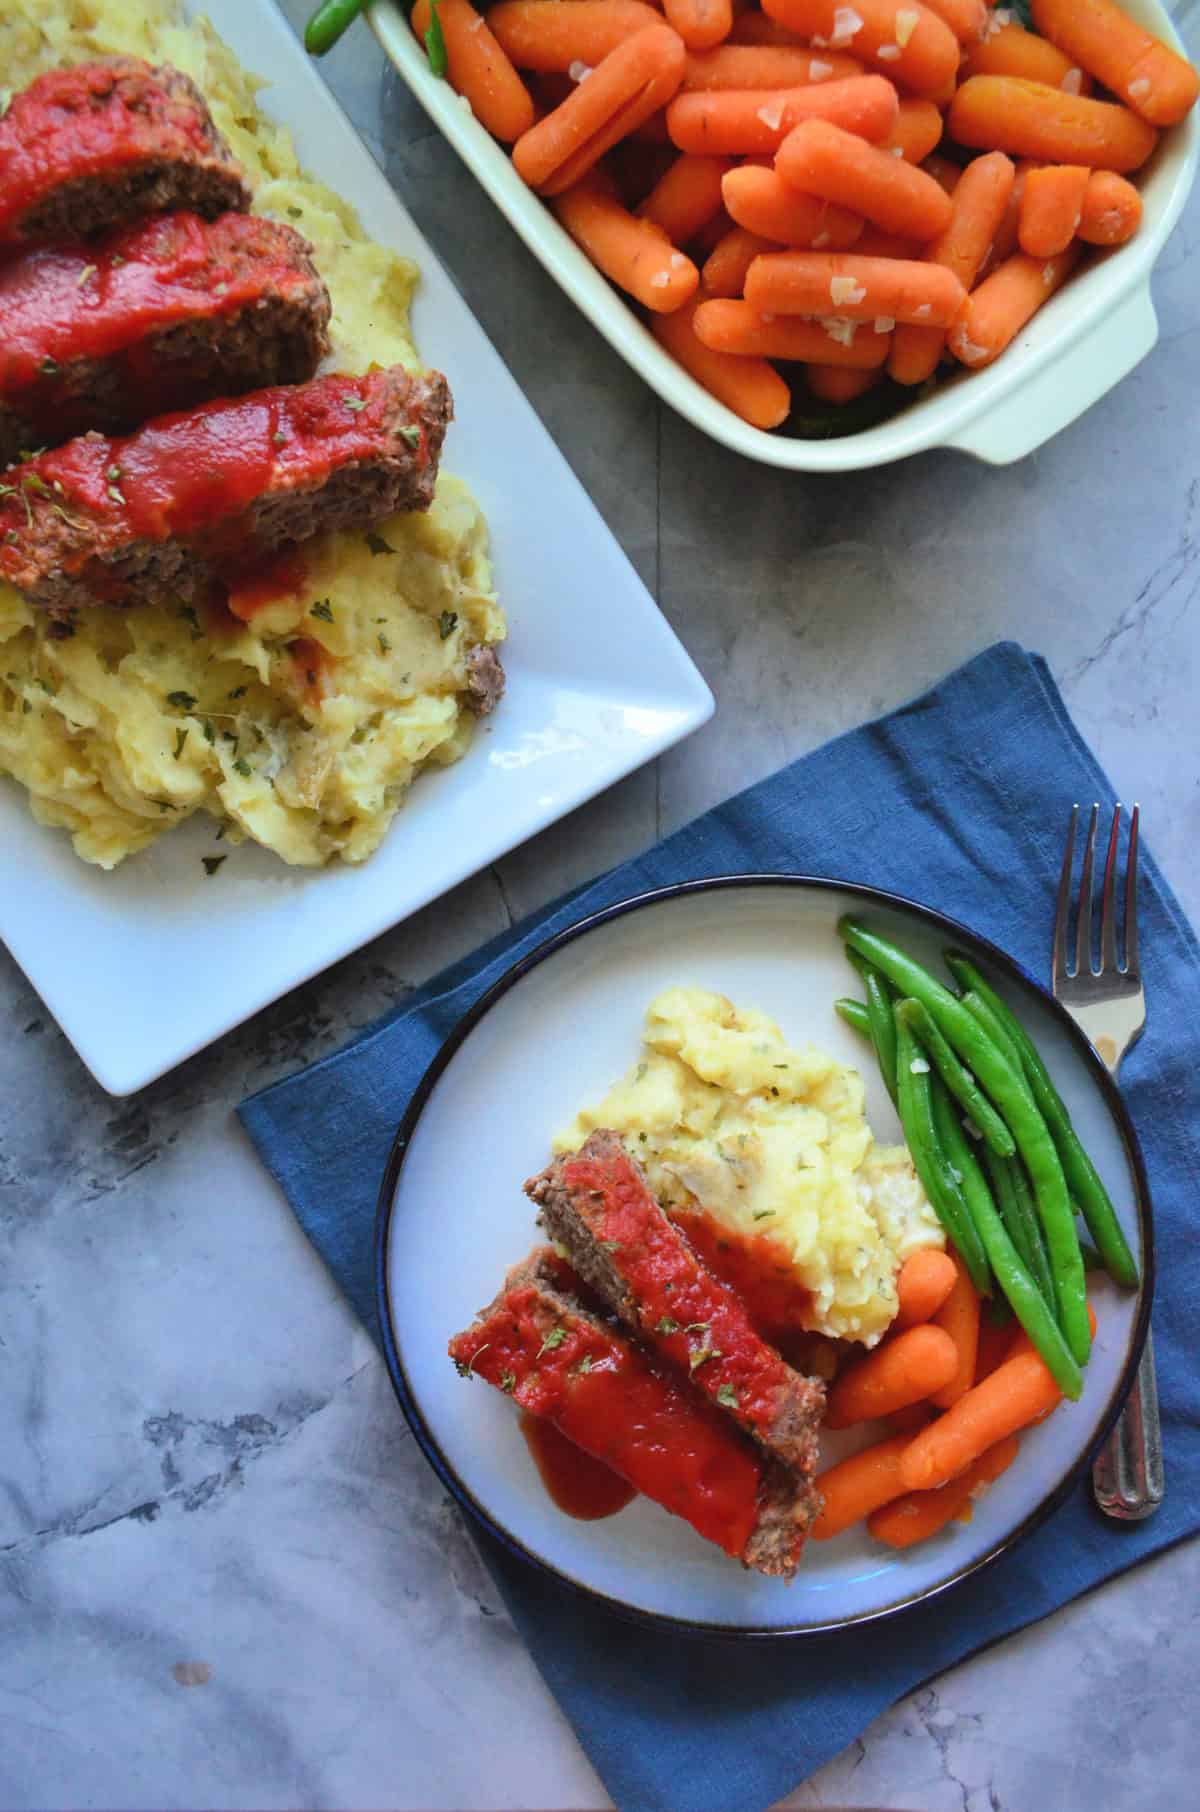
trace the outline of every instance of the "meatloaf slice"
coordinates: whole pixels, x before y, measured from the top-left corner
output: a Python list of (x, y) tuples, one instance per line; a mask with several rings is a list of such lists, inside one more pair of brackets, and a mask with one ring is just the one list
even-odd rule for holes
[(302, 382), (312, 377), (328, 348), (329, 296), (311, 261), (309, 245), (287, 225), (232, 212), (209, 224), (193, 213), (176, 213), (122, 229), (101, 242), (36, 246), (0, 262), (0, 468), (35, 448), (53, 445), (94, 428), (110, 434), (126, 432), (147, 418), (270, 384)]
[(40, 238), (88, 237), (144, 215), (187, 209), (208, 217), (248, 208), (250, 196), (243, 174), (213, 123), (203, 96), (189, 78), (169, 65), (155, 68), (135, 58), (114, 58), (49, 70), (15, 96), (0, 121), (0, 245), (26, 243)]
[(324, 530), (362, 526), (403, 510), (426, 510), (432, 499), (442, 441), (452, 411), (448, 387), (438, 372), (414, 377), (398, 366), (361, 376), (329, 375), (299, 386), (276, 387), (157, 419), (123, 440), (91, 433), (0, 474), (0, 574), (34, 603), (58, 612), (105, 602), (123, 604), (166, 597), (188, 604), (282, 549)]
[(794, 1471), (808, 1490), (813, 1517), (820, 1507), (810, 1483), (817, 1469), (819, 1428), (825, 1405), (824, 1384), (796, 1373), (756, 1332), (739, 1297), (707, 1268), (663, 1210), (617, 1133), (598, 1129), (576, 1153), (560, 1156), (525, 1188), (539, 1209), (538, 1221), (565, 1252), (572, 1266), (618, 1317), (729, 1414), (770, 1454)]
[(510, 1272), (499, 1294), (466, 1331), (451, 1339), (448, 1351), (463, 1375), (477, 1375), (512, 1397), (525, 1411), (548, 1419), (576, 1446), (609, 1466), (637, 1490), (688, 1522), (701, 1535), (761, 1574), (787, 1578), (795, 1572), (809, 1520), (808, 1498), (796, 1479), (756, 1448), (689, 1386), (662, 1370), (617, 1327), (587, 1307), (580, 1297), (578, 1280), (550, 1247), (537, 1249)]

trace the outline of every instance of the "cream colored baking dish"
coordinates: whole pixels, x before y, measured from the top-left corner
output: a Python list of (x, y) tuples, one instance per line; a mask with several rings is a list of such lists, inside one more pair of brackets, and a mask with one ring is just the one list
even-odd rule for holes
[[(953, 447), (998, 465), (1016, 460), (1050, 439), (1119, 382), (1152, 348), (1159, 332), (1150, 289), (1150, 273), (1190, 191), (1200, 153), (1200, 109), (1171, 131), (1139, 179), (1145, 209), (1141, 231), (1129, 245), (1095, 259), (1054, 297), (992, 368), (951, 379), (883, 424), (840, 439), (814, 442), (765, 432), (748, 425), (699, 386), (657, 343), (632, 309), (578, 248), (536, 195), (520, 180), (505, 150), (482, 128), (446, 82), (435, 77), (396, 0), (374, 0), (369, 19), (383, 48), (415, 95), (534, 254), (614, 348), (683, 417), (724, 445), (763, 463), (799, 471), (844, 471), (882, 465), (934, 447)], [(1122, 0), (1129, 12), (1166, 40), (1180, 46), (1180, 39), (1159, 0)]]

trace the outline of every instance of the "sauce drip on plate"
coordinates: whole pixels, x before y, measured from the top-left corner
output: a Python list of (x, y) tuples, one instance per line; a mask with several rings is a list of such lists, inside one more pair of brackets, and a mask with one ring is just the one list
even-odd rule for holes
[(564, 1513), (580, 1520), (597, 1520), (616, 1514), (637, 1495), (634, 1488), (609, 1467), (584, 1452), (567, 1439), (553, 1424), (523, 1412), (520, 1419), (521, 1430), (550, 1498)]

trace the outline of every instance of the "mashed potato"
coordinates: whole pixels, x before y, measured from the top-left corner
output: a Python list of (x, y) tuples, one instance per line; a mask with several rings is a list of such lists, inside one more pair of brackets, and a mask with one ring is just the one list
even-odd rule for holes
[[(248, 836), (295, 865), (363, 860), (377, 847), (414, 777), (428, 764), (449, 764), (465, 753), (474, 721), (466, 702), (466, 655), (473, 646), (501, 641), (506, 625), (492, 587), (485, 522), (465, 486), (444, 474), (429, 516), (398, 515), (369, 534), (327, 534), (305, 547), (303, 579), (245, 624), (172, 605), (80, 611), (66, 640), (10, 587), (0, 582), (0, 769), (24, 784), (37, 819), (68, 830), (81, 857), (109, 869), (197, 810), (218, 818), (232, 841)], [(14, 91), (54, 64), (120, 52), (173, 64), (194, 78), (255, 190), (255, 210), (292, 224), (310, 240), (333, 302), (331, 368), (360, 371), (374, 364), (421, 366), (408, 327), (416, 266), (368, 240), (349, 206), (300, 170), (289, 135), (256, 109), (257, 78), (245, 73), (203, 18), (186, 23), (174, 0), (0, 0), (0, 81)]]
[(944, 1235), (917, 1179), (905, 1147), (877, 1146), (865, 1119), (863, 1086), (858, 1074), (812, 1046), (791, 1047), (768, 1016), (699, 988), (673, 988), (655, 998), (647, 1012), (642, 1057), (600, 1103), (586, 1109), (555, 1140), (556, 1151), (575, 1149), (597, 1126), (615, 1129), (642, 1163), (658, 1198), (702, 1237), (696, 1241), (728, 1276), (731, 1252), (741, 1265), (752, 1261), (795, 1301), (797, 1326), (874, 1346), (897, 1312), (895, 1276), (905, 1257), (922, 1246), (944, 1246)]

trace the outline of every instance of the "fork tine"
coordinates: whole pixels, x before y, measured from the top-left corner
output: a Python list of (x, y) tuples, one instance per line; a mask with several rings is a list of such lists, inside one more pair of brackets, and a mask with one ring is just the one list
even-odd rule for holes
[(1119, 802), (1114, 807), (1112, 824), (1103, 874), (1102, 889), (1100, 942), (1101, 946), (1100, 973), (1117, 971), (1117, 943), (1115, 919), (1115, 876), (1122, 808)]
[(1139, 959), (1137, 917), (1137, 868), (1139, 821), (1140, 806), (1135, 803), (1132, 812), (1128, 845), (1125, 901), (1125, 972), (1135, 980), (1139, 978)]
[(1075, 843), (1079, 808), (1077, 803), (1072, 806), (1057, 897), (1053, 941), (1053, 984), (1055, 991), (1069, 978), (1068, 955), (1068, 935)]
[(1084, 852), (1078, 900), (1076, 943), (1076, 974), (1092, 971), (1093, 871), (1099, 812), (1098, 803), (1093, 803)]

